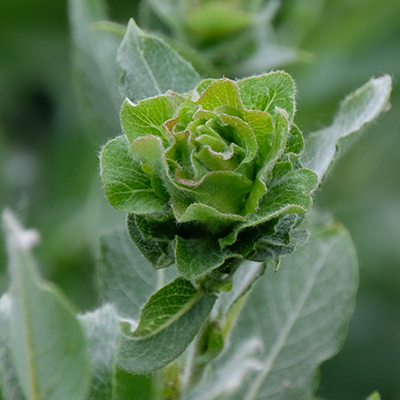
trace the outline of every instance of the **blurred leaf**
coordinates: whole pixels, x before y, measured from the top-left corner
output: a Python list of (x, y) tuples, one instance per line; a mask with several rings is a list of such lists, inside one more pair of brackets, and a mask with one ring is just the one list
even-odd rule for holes
[(234, 394), (240, 386), (249, 376), (253, 372), (261, 369), (262, 365), (256, 357), (257, 352), (262, 348), (262, 343), (256, 339), (250, 339), (244, 341), (241, 347), (233, 354), (231, 354), (230, 359), (225, 365), (211, 373), (203, 380), (205, 383), (198, 386), (186, 395), (182, 400), (204, 400), (225, 399), (225, 395)]
[(86, 400), (109, 400), (112, 398), (113, 388), (114, 371), (116, 359), (117, 346), (120, 333), (119, 321), (115, 310), (112, 305), (107, 304), (96, 310), (80, 315), (79, 319), (84, 329), (88, 345), (92, 370), (92, 380), (90, 393)]
[(182, 2), (178, 0), (166, 0), (162, 1), (154, 0), (148, 0), (142, 3), (150, 5), (153, 12), (164, 22), (178, 33), (184, 33), (184, 22), (182, 18)]
[(152, 296), (143, 309), (139, 326), (137, 332), (130, 332), (128, 324), (124, 323), (120, 350), (118, 357), (118, 365), (127, 371), (138, 374), (149, 373), (166, 365), (175, 359), (185, 350), (207, 318), (217, 297), (195, 290), (190, 282), (178, 278)]
[(114, 378), (113, 395), (112, 400), (154, 400), (155, 398), (153, 395), (153, 379), (154, 379), (152, 375), (134, 375), (117, 367)]
[(24, 398), (15, 369), (12, 363), (12, 357), (10, 349), (10, 334), (9, 330), (10, 320), (11, 300), (8, 294), (4, 294), (0, 300), (0, 384), (1, 388), (0, 393), (0, 399), (11, 400), (24, 400)]
[(119, 112), (123, 99), (118, 89), (118, 84), (121, 71), (116, 59), (121, 37), (105, 31), (95, 30), (92, 24), (98, 21), (107, 19), (106, 6), (104, 0), (69, 0), (69, 13), (73, 44), (73, 58), (77, 90), (82, 100), (83, 110), (82, 114), (92, 125), (94, 131), (102, 134), (101, 138), (113, 136), (120, 131)]
[(174, 269), (155, 271), (133, 242), (126, 229), (122, 229), (101, 237), (101, 256), (99, 265), (100, 285), (101, 297), (103, 301), (112, 303), (116, 309), (120, 318), (138, 320), (141, 309), (148, 299), (157, 289), (165, 284), (164, 280), (168, 282), (175, 278), (176, 274)]
[(342, 153), (363, 133), (359, 130), (366, 124), (376, 118), (380, 113), (386, 109), (391, 91), (391, 77), (388, 75), (384, 75), (371, 80), (346, 98), (342, 103), (332, 125), (319, 131), (312, 133), (307, 137), (305, 151), (301, 158), (303, 165), (317, 173), (318, 177), (319, 184), (328, 170), (338, 157)]
[(220, 293), (219, 299), (217, 304), (218, 306), (218, 311), (220, 318), (226, 319), (225, 324), (227, 324), (235, 305), (247, 294), (256, 280), (262, 276), (265, 270), (265, 266), (263, 264), (249, 261), (244, 261), (235, 272), (233, 276), (233, 280), (232, 289), (229, 291), (224, 293)]
[[(282, 261), (281, 269), (275, 275), (272, 270), (266, 272), (256, 283), (241, 311), (230, 338), (230, 345), (218, 359), (211, 363), (209, 371), (219, 371), (231, 363), (231, 354), (251, 338), (263, 341), (264, 349), (257, 351), (257, 359), (262, 365), (261, 369), (252, 373), (244, 381), (242, 386), (230, 391), (226, 389), (224, 399), (236, 399), (253, 400), (257, 398), (271, 399), (309, 398), (314, 390), (317, 369), (321, 362), (333, 356), (339, 349), (345, 337), (348, 324), (354, 308), (358, 276), (356, 257), (350, 237), (343, 227), (335, 225), (319, 231), (314, 229), (311, 240), (304, 246)], [(204, 391), (214, 383), (203, 382)], [(234, 375), (234, 368), (229, 372)]]
[(34, 261), (29, 249), (38, 241), (38, 233), (34, 231), (24, 231), (9, 210), (2, 213), (9, 257), (9, 270), (11, 277), (11, 287), (9, 293), (11, 302), (10, 323), (10, 345), (14, 365), (25, 396), (29, 399), (51, 400), (84, 399), (87, 391), (90, 375), (84, 334), (71, 306), (56, 288), (40, 280), (36, 270)]
[(128, 25), (127, 32), (122, 42), (118, 52), (118, 60), (124, 72), (120, 85), (120, 89), (124, 96), (129, 98), (132, 102), (137, 102), (143, 99), (166, 93), (169, 89), (178, 93), (183, 93), (193, 89), (201, 79), (200, 77), (190, 64), (179, 56), (171, 47), (158, 38), (147, 34), (138, 28), (138, 27), (132, 18)]
[(204, 40), (210, 40), (214, 41), (218, 40), (222, 37), (233, 34), (246, 28), (252, 22), (252, 15), (236, 8), (234, 4), (213, 1), (201, 3), (196, 6), (195, 3), (188, 11), (185, 21), (190, 32), (196, 36)]
[(371, 394), (366, 400), (380, 400), (381, 398), (378, 392), (375, 392)]

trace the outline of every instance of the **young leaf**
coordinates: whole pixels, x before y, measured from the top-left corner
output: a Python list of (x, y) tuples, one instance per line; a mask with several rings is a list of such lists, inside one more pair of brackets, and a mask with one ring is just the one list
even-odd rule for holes
[(204, 293), (197, 291), (190, 282), (178, 277), (175, 281), (159, 290), (158, 292), (151, 296), (149, 300), (141, 310), (139, 325), (132, 336), (143, 339), (157, 334), (179, 318), (204, 296)]
[(40, 280), (30, 250), (39, 237), (36, 232), (23, 230), (10, 211), (4, 211), (3, 220), (9, 257), (9, 270), (11, 277), (11, 287), (9, 293), (11, 302), (10, 323), (10, 343), (12, 358), (23, 392), (27, 399), (54, 400), (84, 400), (87, 391), (90, 377), (85, 336), (72, 307), (56, 288)]
[(144, 213), (164, 212), (166, 208), (165, 201), (156, 195), (148, 175), (144, 173), (139, 162), (133, 158), (129, 152), (129, 144), (127, 139), (124, 134), (108, 142), (103, 148), (101, 154), (101, 175), (103, 182), (103, 189), (111, 205), (118, 210), (127, 212)]
[(107, 19), (106, 6), (104, 0), (69, 0), (69, 14), (73, 45), (73, 57), (75, 77), (77, 89), (85, 109), (84, 115), (92, 125), (94, 131), (102, 133), (103, 137), (108, 137), (120, 131), (119, 112), (123, 98), (118, 90), (118, 85), (121, 69), (116, 60), (121, 38), (113, 35), (108, 32), (93, 29), (93, 23), (98, 21)]
[(318, 177), (318, 181), (320, 184), (324, 176), (337, 157), (347, 149), (358, 137), (362, 133), (360, 129), (370, 122), (386, 109), (392, 87), (391, 82), (391, 77), (388, 75), (383, 75), (368, 82), (346, 98), (341, 105), (339, 111), (334, 120), (332, 125), (319, 131), (310, 134), (306, 141), (305, 151), (301, 159), (303, 165), (317, 173)]
[(100, 283), (101, 297), (103, 301), (112, 303), (116, 309), (120, 318), (138, 320), (141, 309), (148, 299), (157, 289), (165, 284), (164, 279), (168, 282), (176, 276), (174, 270), (169, 270), (155, 271), (136, 246), (125, 229), (122, 229), (110, 234), (102, 236), (100, 246), (101, 256), (99, 266)]
[(118, 318), (114, 306), (107, 304), (93, 312), (89, 312), (79, 316), (79, 319), (83, 327), (85, 332), (89, 350), (92, 369), (92, 380), (90, 393), (86, 400), (108, 400), (112, 399), (114, 370), (116, 359), (117, 346), (120, 333), (120, 327)]
[(8, 294), (4, 294), (0, 300), (0, 384), (1, 388), (0, 393), (0, 399), (9, 400), (24, 400), (24, 398), (12, 360), (10, 348), (10, 338), (9, 329), (10, 319), (11, 301)]
[(153, 295), (146, 304), (142, 311), (139, 325), (136, 331), (130, 332), (126, 325), (123, 327), (124, 332), (122, 336), (121, 345), (118, 356), (118, 364), (121, 368), (133, 373), (142, 374), (151, 372), (166, 365), (175, 359), (185, 350), (207, 318), (217, 297), (196, 290), (189, 281), (178, 278)]
[[(243, 386), (232, 392), (226, 392), (224, 399), (232, 399), (254, 400), (259, 398), (289, 400), (295, 398), (310, 398), (315, 386), (316, 371), (321, 362), (333, 356), (339, 349), (344, 339), (350, 317), (354, 308), (356, 290), (358, 282), (358, 275), (355, 251), (348, 233), (341, 226), (335, 225), (326, 229), (312, 232), (312, 239), (298, 251), (283, 259), (279, 271), (274, 274), (272, 269), (264, 274), (255, 285), (242, 309), (231, 334), (230, 345), (219, 358), (211, 365), (214, 370), (220, 370), (231, 361), (231, 353), (240, 347), (244, 339), (257, 338), (263, 341), (263, 350), (258, 352), (257, 358), (262, 364), (262, 368), (247, 378)], [(207, 390), (207, 382), (203, 390)]]
[(183, 93), (193, 89), (201, 79), (197, 73), (189, 63), (183, 59), (168, 45), (158, 38), (150, 35), (139, 29), (133, 19), (131, 19), (125, 36), (118, 51), (118, 60), (124, 72), (120, 85), (120, 89), (124, 96), (128, 98), (135, 103), (143, 99), (163, 94), (170, 90), (174, 91), (178, 93)]
[(250, 110), (261, 110), (272, 114), (276, 113), (275, 107), (276, 107), (286, 110), (288, 114), (290, 123), (292, 121), (295, 113), (295, 97), (296, 91), (294, 82), (290, 75), (282, 71), (277, 71), (272, 73), (266, 74), (259, 76), (246, 78), (238, 81), (237, 84), (239, 88), (242, 101), (244, 106)]

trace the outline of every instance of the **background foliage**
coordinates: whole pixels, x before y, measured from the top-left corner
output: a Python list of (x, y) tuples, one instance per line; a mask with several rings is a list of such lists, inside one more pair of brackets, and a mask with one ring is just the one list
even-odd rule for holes
[[(271, 40), (287, 49), (302, 49), (290, 57), (274, 59), (269, 68), (283, 68), (295, 78), (298, 89), (297, 123), (307, 133), (330, 123), (339, 100), (378, 73), (390, 73), (394, 79), (394, 88), (391, 99), (392, 108), (344, 158), (325, 183), (324, 189), (317, 195), (317, 205), (333, 211), (335, 217), (349, 228), (358, 250), (361, 280), (357, 306), (344, 347), (339, 355), (322, 366), (320, 396), (331, 400), (363, 398), (377, 388), (384, 399), (400, 399), (400, 290), (400, 251), (397, 243), (400, 232), (400, 210), (399, 162), (400, 91), (397, 81), (400, 75), (400, 25), (398, 21), (400, 3), (389, 0), (378, 2), (371, 0), (284, 0), (272, 22)], [(124, 216), (113, 211), (103, 197), (100, 186), (97, 152), (106, 139), (120, 133), (89, 130), (83, 121), (79, 103), (74, 92), (66, 2), (45, 0), (30, 2), (26, 0), (0, 0), (0, 208), (10, 205), (19, 212), (26, 226), (35, 226), (41, 231), (43, 244), (37, 250), (41, 262), (42, 274), (59, 285), (82, 311), (97, 306), (97, 283), (94, 278), (99, 231), (123, 223)], [(110, 1), (110, 18), (124, 24), (139, 12), (135, 1)], [(220, 63), (221, 69), (231, 78), (240, 77), (239, 73)], [(9, 283), (3, 271), (0, 276), (0, 292), (5, 291)], [(5, 269), (4, 246), (1, 250), (1, 272)], [(247, 68), (259, 73), (256, 60)]]

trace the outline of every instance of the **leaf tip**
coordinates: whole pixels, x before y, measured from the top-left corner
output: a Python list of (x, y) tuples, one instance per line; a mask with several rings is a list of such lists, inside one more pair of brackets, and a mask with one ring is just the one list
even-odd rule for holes
[(5, 209), (2, 214), (2, 220), (4, 232), (5, 232), (7, 237), (7, 241), (10, 247), (20, 250), (28, 250), (32, 248), (37, 245), (40, 241), (40, 236), (39, 232), (35, 229), (31, 229), (25, 230), (17, 219), (14, 215), (9, 209)]

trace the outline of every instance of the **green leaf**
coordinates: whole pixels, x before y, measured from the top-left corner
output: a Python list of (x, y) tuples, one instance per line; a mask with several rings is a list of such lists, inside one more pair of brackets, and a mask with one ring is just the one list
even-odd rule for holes
[[(217, 370), (209, 370), (203, 382), (183, 397), (183, 400), (210, 400), (225, 399), (225, 395), (235, 393), (242, 384), (256, 371), (262, 369), (262, 364), (256, 358), (257, 353), (262, 347), (261, 341), (255, 339), (249, 339), (236, 351), (230, 355), (230, 360), (224, 365)], [(240, 397), (234, 397), (235, 400)]]
[(183, 22), (181, 16), (182, 9), (180, 3), (175, 0), (165, 0), (161, 2), (157, 0), (148, 0), (146, 3), (150, 5), (156, 14), (162, 21), (175, 30), (180, 33), (184, 32)]
[(281, 162), (276, 164), (273, 170), (273, 176), (267, 185), (267, 193), (261, 200), (258, 209), (253, 213), (249, 217), (245, 222), (238, 224), (235, 230), (226, 237), (219, 240), (222, 245), (230, 245), (235, 242), (239, 233), (249, 227), (255, 226), (268, 221), (279, 216), (292, 213), (303, 213), (309, 210), (312, 205), (312, 200), (309, 192), (315, 187), (317, 180), (315, 173), (307, 169), (292, 170), (292, 164), (289, 162)]
[(290, 123), (293, 119), (295, 111), (295, 86), (293, 80), (290, 75), (282, 71), (278, 71), (267, 74), (247, 78), (237, 81), (237, 85), (240, 91), (240, 95), (244, 106), (250, 110), (259, 110), (267, 112), (273, 115), (276, 113), (275, 108), (277, 107), (285, 110), (288, 114), (288, 119)]
[(143, 100), (137, 104), (133, 104), (128, 98), (123, 104), (121, 112), (121, 123), (125, 133), (131, 143), (138, 138), (149, 135), (153, 135), (161, 138), (166, 148), (173, 138), (168, 135), (163, 123), (172, 118), (176, 112), (177, 107), (183, 103), (185, 98), (173, 92)]
[(252, 22), (252, 15), (236, 8), (234, 4), (219, 2), (204, 2), (189, 8), (185, 21), (190, 32), (196, 36), (206, 41), (208, 40), (215, 41), (219, 40), (222, 37), (233, 34), (247, 27)]
[(249, 227), (254, 222), (263, 222), (283, 213), (295, 213), (308, 211), (311, 207), (312, 201), (309, 191), (316, 186), (316, 175), (311, 171), (306, 169), (292, 170), (292, 166), (290, 162), (282, 162), (276, 164), (273, 170), (273, 177), (267, 186), (267, 193), (262, 199), (259, 206), (255, 213), (250, 216), (247, 223)]
[(366, 400), (380, 400), (381, 398), (378, 392), (375, 392), (371, 394)]
[(188, 280), (193, 280), (205, 275), (208, 272), (223, 264), (229, 251), (222, 251), (217, 241), (214, 237), (191, 238), (187, 238), (177, 237), (175, 253), (177, 270), (181, 276)]
[(107, 304), (96, 310), (80, 315), (79, 319), (84, 329), (88, 345), (92, 370), (92, 380), (90, 393), (86, 400), (110, 400), (112, 397), (112, 387), (113, 383), (114, 367), (116, 359), (117, 346), (120, 333), (120, 327), (116, 312), (112, 305)]
[(235, 307), (250, 290), (253, 284), (263, 275), (266, 266), (262, 263), (258, 263), (250, 261), (244, 261), (235, 272), (232, 279), (232, 289), (227, 292), (221, 292), (219, 296), (218, 306), (217, 310), (219, 318), (222, 322), (224, 335), (226, 335), (236, 320)]
[(129, 151), (129, 144), (125, 136), (123, 135), (108, 142), (103, 148), (101, 154), (101, 175), (103, 183), (103, 189), (111, 205), (118, 210), (128, 212), (141, 214), (148, 213), (163, 213), (167, 208), (165, 200), (159, 197), (154, 190), (149, 177), (142, 169), (140, 163), (132, 157)]
[(290, 128), (290, 131), (288, 139), (286, 144), (285, 153), (288, 154), (293, 154), (297, 156), (298, 156), (303, 153), (304, 147), (304, 141), (303, 136), (299, 128), (294, 124), (292, 124)]
[(390, 75), (383, 75), (377, 78), (372, 79), (349, 96), (343, 101), (337, 114), (331, 126), (310, 134), (307, 138), (305, 151), (301, 159), (303, 165), (317, 173), (318, 177), (318, 183), (320, 183), (330, 167), (335, 162), (339, 155), (345, 151), (359, 136), (363, 132), (359, 130), (375, 118), (383, 111), (387, 108), (392, 85)]
[(9, 258), (9, 270), (11, 277), (11, 287), (9, 293), (11, 302), (10, 325), (10, 344), (13, 361), (23, 392), (28, 399), (47, 400), (57, 400), (84, 399), (87, 392), (90, 376), (86, 342), (84, 334), (81, 326), (76, 318), (76, 314), (66, 299), (50, 284), (40, 280), (30, 250), (38, 238), (38, 233), (31, 231), (24, 231), (9, 211), (4, 211), (3, 216), (3, 222), (6, 235)]
[(112, 303), (116, 309), (120, 318), (128, 319), (139, 320), (140, 313), (141, 309), (148, 299), (158, 288), (163, 286), (167, 282), (175, 278), (176, 272), (172, 269), (156, 272), (142, 254), (130, 237), (126, 229), (122, 229), (101, 237), (100, 248), (101, 255), (99, 265), (100, 295), (103, 301)]
[[(271, 170), (275, 163), (284, 152), (289, 133), (288, 122), (284, 114), (281, 110), (277, 110), (275, 117), (273, 135), (269, 135), (268, 145), (264, 143), (262, 147), (265, 149), (263, 157), (259, 160), (260, 166), (255, 182), (246, 204), (245, 212), (251, 213), (258, 207), (260, 198), (264, 195), (269, 187), (266, 188), (265, 184), (271, 174)], [(264, 117), (259, 120), (264, 121)], [(267, 139), (267, 135), (263, 136)]]
[(253, 186), (253, 182), (249, 180), (246, 176), (238, 174), (234, 172), (224, 171), (215, 171), (206, 175), (204, 179), (198, 187), (193, 189), (200, 203), (211, 206), (223, 214), (233, 214), (240, 215), (244, 207), (247, 196)]
[(241, 222), (245, 220), (245, 217), (238, 215), (221, 213), (214, 208), (203, 204), (195, 203), (190, 204), (189, 206), (185, 205), (181, 208), (173, 197), (171, 201), (175, 213), (176, 219), (180, 222), (198, 221), (204, 223), (210, 231), (216, 234), (218, 233), (220, 229), (225, 230), (227, 225), (237, 222)]
[(124, 96), (135, 102), (154, 96), (163, 94), (170, 90), (179, 93), (183, 93), (193, 89), (201, 79), (200, 77), (190, 64), (179, 56), (171, 47), (158, 38), (150, 35), (139, 29), (132, 18), (129, 22), (127, 31), (118, 52), (118, 60), (124, 72), (120, 85), (120, 89)]
[(132, 400), (136, 399), (141, 400), (153, 400), (158, 397), (154, 397), (153, 380), (153, 376), (149, 375), (135, 375), (121, 369), (117, 367), (115, 373), (114, 378), (113, 393), (112, 400)]
[(81, 98), (84, 110), (83, 115), (93, 127), (93, 131), (101, 134), (103, 138), (112, 136), (120, 131), (120, 126), (118, 117), (121, 104), (123, 99), (118, 89), (118, 85), (121, 69), (116, 60), (119, 44), (120, 46), (121, 38), (104, 31), (94, 30), (92, 24), (97, 21), (107, 19), (106, 6), (105, 2), (101, 0), (69, 0), (69, 14), (73, 45), (73, 56), (74, 70), (77, 90)]
[(220, 79), (213, 82), (204, 92), (200, 98), (197, 103), (201, 105), (204, 110), (213, 111), (215, 108), (223, 106), (229, 106), (234, 108), (240, 111), (243, 107), (239, 94), (239, 91), (236, 83), (231, 80), (227, 79)]
[[(262, 365), (261, 369), (248, 376), (243, 385), (235, 391), (226, 391), (224, 399), (240, 399), (244, 400), (310, 398), (314, 390), (317, 368), (322, 362), (336, 354), (344, 341), (349, 321), (355, 306), (355, 296), (358, 283), (358, 273), (355, 249), (347, 232), (341, 225), (334, 225), (329, 227), (313, 229), (311, 233), (311, 240), (298, 251), (283, 259), (280, 270), (274, 274), (272, 269), (268, 271), (257, 281), (241, 311), (232, 331), (229, 342), (230, 346), (225, 349), (223, 354), (211, 364), (212, 370), (220, 370), (231, 363), (231, 354), (241, 347), (250, 337), (263, 341), (263, 348), (257, 352), (257, 358)], [(204, 391), (215, 382), (211, 379), (209, 383), (203, 382)], [(230, 374), (236, 373), (233, 367)]]
[(216, 297), (194, 289), (191, 283), (178, 278), (151, 297), (143, 309), (140, 322), (136, 332), (130, 332), (126, 322), (123, 328), (123, 333), (120, 350), (118, 356), (118, 364), (121, 368), (133, 373), (142, 374), (151, 372), (166, 365), (178, 357), (190, 343), (207, 318), (215, 301)]
[(133, 214), (128, 214), (128, 226), (129, 234), (131, 238), (137, 247), (144, 256), (148, 262), (150, 262), (154, 269), (159, 270), (167, 267), (174, 262), (174, 255), (172, 249), (169, 244), (164, 241), (161, 242), (156, 239), (153, 239), (144, 237), (142, 232), (139, 228), (137, 221), (138, 217)]
[(0, 398), (7, 400), (25, 400), (17, 375), (13, 362), (10, 347), (10, 321), (11, 301), (8, 294), (4, 294), (0, 300), (0, 384), (1, 388), (0, 393)]
[(155, 335), (173, 323), (173, 321), (177, 320), (193, 306), (197, 302), (204, 296), (204, 293), (197, 291), (191, 283), (181, 278), (178, 278), (152, 295), (141, 311), (140, 318), (140, 322), (133, 334), (134, 337), (143, 339)]

